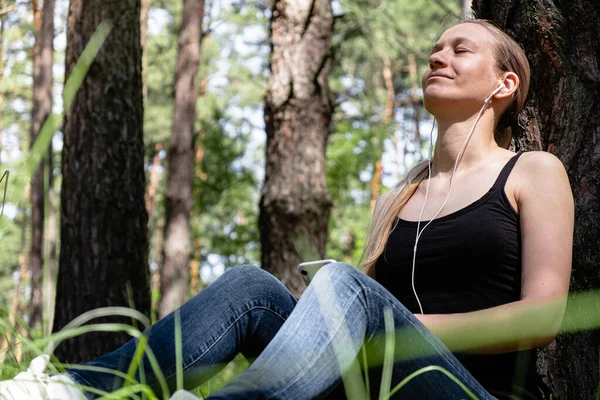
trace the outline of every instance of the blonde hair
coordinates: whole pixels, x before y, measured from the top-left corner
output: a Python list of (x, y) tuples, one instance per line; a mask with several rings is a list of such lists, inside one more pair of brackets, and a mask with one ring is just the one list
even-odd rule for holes
[[(375, 269), (377, 261), (385, 249), (390, 232), (395, 228), (396, 218), (402, 209), (417, 190), (418, 186), (428, 175), (427, 160), (416, 165), (399, 184), (395, 186), (377, 200), (363, 256), (364, 261), (362, 265), (366, 274), (375, 278)], [(459, 23), (474, 23), (484, 27), (489, 31), (494, 40), (494, 57), (496, 61), (496, 67), (503, 72), (513, 72), (519, 76), (519, 85), (513, 97), (513, 101), (504, 111), (496, 123), (494, 137), (499, 146), (507, 148), (512, 138), (511, 126), (516, 122), (517, 115), (523, 108), (528, 94), (530, 79), (530, 70), (528, 61), (525, 54), (518, 44), (491, 21), (485, 20), (471, 19), (462, 21)]]
[(526, 55), (520, 46), (507, 34), (491, 21), (480, 19), (466, 19), (460, 23), (474, 23), (487, 29), (494, 39), (493, 44), (494, 56), (498, 70), (504, 72), (514, 72), (519, 78), (519, 85), (513, 96), (513, 101), (504, 111), (498, 120), (496, 124), (494, 135), (495, 140), (500, 147), (508, 148), (512, 139), (512, 127), (517, 121), (517, 117), (524, 107), (527, 98), (530, 82), (530, 67)]

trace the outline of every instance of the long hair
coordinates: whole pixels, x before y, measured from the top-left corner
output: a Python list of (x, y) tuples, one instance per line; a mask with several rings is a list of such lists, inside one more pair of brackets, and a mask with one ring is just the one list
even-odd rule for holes
[[(513, 72), (519, 76), (519, 85), (513, 97), (513, 101), (504, 111), (495, 123), (494, 138), (500, 147), (507, 148), (512, 138), (511, 127), (524, 106), (528, 94), (530, 79), (530, 68), (526, 55), (518, 44), (491, 21), (475, 19), (468, 19), (459, 23), (474, 23), (484, 27), (489, 31), (493, 39), (493, 52), (498, 70), (504, 72)], [(427, 176), (427, 161), (416, 165), (401, 182), (384, 194), (377, 200), (363, 256), (364, 261), (362, 265), (366, 274), (375, 278), (375, 267), (378, 259), (384, 251), (390, 233), (394, 227), (395, 220), (404, 206), (416, 191), (419, 185)]]
[(507, 34), (491, 21), (480, 19), (466, 19), (460, 23), (473, 23), (486, 28), (494, 40), (492, 44), (494, 56), (498, 70), (502, 72), (514, 72), (519, 78), (519, 85), (513, 96), (513, 101), (504, 111), (501, 115), (496, 124), (494, 134), (495, 140), (500, 147), (508, 148), (512, 138), (512, 130), (511, 126), (516, 123), (518, 114), (522, 111), (528, 94), (530, 82), (530, 68), (529, 63), (525, 54), (521, 47)]

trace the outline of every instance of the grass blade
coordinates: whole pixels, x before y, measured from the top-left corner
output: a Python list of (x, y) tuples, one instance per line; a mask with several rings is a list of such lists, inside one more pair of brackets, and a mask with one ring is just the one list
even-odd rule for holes
[(181, 323), (180, 308), (174, 311), (175, 337), (176, 363), (176, 385), (177, 390), (183, 389), (183, 379), (182, 344), (181, 327)]
[(389, 394), (385, 399), (388, 399), (397, 392), (404, 386), (413, 379), (420, 375), (428, 372), (437, 371), (441, 372), (457, 384), (460, 388), (464, 390), (467, 395), (473, 400), (478, 400), (478, 398), (461, 382), (455, 376), (445, 369), (439, 366), (431, 365), (420, 369), (416, 371), (408, 376), (397, 385)]
[(395, 335), (393, 313), (390, 307), (386, 307), (384, 310), (385, 338), (384, 358), (382, 378), (380, 385), (380, 391), (379, 400), (387, 399), (390, 395), (390, 391), (392, 378), (392, 374), (394, 362), (395, 340)]
[(1, 206), (0, 215), (1, 217), (3, 214), (4, 208), (6, 200), (7, 189), (8, 187), (9, 177), (10, 171), (6, 170), (0, 179), (0, 184), (5, 178), (6, 180), (4, 183), (3, 198)]
[(367, 350), (365, 346), (363, 344), (363, 348), (361, 350), (362, 355), (363, 359), (362, 358), (364, 369), (364, 375), (365, 385), (366, 389), (365, 389), (367, 397), (367, 400), (370, 400), (370, 390), (369, 371), (369, 367), (367, 355)]

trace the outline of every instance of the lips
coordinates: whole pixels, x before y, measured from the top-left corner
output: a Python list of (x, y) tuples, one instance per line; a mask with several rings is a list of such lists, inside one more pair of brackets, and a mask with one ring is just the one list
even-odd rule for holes
[(429, 76), (428, 80), (432, 78), (440, 78), (453, 79), (449, 76), (441, 73), (434, 72)]

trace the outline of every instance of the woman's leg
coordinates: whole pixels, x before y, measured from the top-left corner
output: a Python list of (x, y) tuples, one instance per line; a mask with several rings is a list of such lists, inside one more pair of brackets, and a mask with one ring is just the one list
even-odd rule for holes
[[(294, 308), (296, 300), (283, 284), (270, 274), (254, 266), (239, 266), (228, 270), (216, 281), (203, 290), (179, 309), (182, 345), (184, 388), (192, 388), (209, 379), (240, 352), (249, 357), (257, 357), (275, 335)], [(148, 338), (148, 344), (154, 354), (171, 390), (175, 387), (176, 364), (175, 349), (175, 313), (171, 313), (148, 329), (145, 334)], [(132, 340), (118, 349), (86, 364), (90, 366), (107, 368), (126, 372), (136, 348), (136, 341)], [(78, 383), (111, 392), (121, 383), (111, 374), (76, 369), (72, 369), (67, 372)], [(144, 363), (145, 381), (155, 389), (159, 390), (158, 382), (146, 357)]]
[[(347, 373), (355, 361), (363, 342), (374, 343), (385, 330), (384, 309), (392, 310), (395, 329), (406, 333), (405, 338), (395, 343), (397, 357), (406, 357), (410, 359), (394, 364), (392, 376), (392, 387), (412, 373), (426, 366), (436, 365), (450, 372), (464, 384), (480, 399), (492, 399), (490, 395), (468, 372), (441, 342), (429, 331), (392, 295), (375, 281), (347, 264), (333, 263), (322, 268), (316, 275), (291, 315), (277, 334), (249, 369), (245, 371), (224, 388), (212, 395), (213, 399), (238, 398), (250, 399), (267, 398), (294, 399), (311, 399), (325, 396), (339, 383), (341, 374)], [(412, 380), (400, 391), (399, 396), (408, 399), (466, 399), (468, 394), (438, 370), (423, 374)], [(352, 383), (356, 384), (356, 379), (349, 377)], [(379, 386), (379, 381), (370, 384)]]

